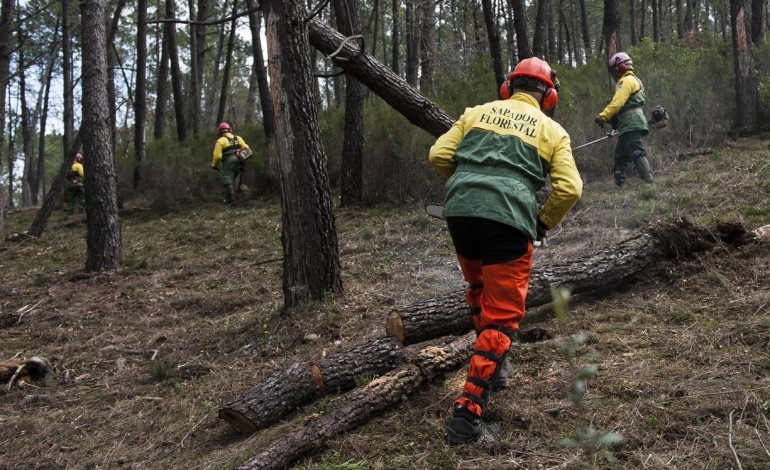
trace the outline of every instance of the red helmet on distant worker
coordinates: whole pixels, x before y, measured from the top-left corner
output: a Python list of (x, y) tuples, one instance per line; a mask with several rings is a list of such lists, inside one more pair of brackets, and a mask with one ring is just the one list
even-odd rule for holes
[(608, 65), (608, 69), (609, 73), (615, 77), (622, 76), (625, 72), (629, 70), (633, 70), (633, 65), (631, 57), (626, 53), (622, 52), (618, 52), (612, 56), (609, 60)]
[(224, 122), (221, 122), (218, 127), (219, 133), (231, 132), (232, 131), (231, 127), (228, 123)]
[(535, 89), (543, 93), (543, 98), (541, 104), (542, 110), (552, 114), (558, 101), (558, 94), (559, 84), (555, 71), (553, 71), (547, 62), (536, 57), (521, 60), (512, 73), (510, 73), (500, 89), (500, 95), (502, 99), (509, 99), (512, 94), (513, 88), (519, 87)]
[(74, 159), (74, 161), (78, 163), (82, 163), (83, 159), (82, 155), (79, 153), (77, 153)]

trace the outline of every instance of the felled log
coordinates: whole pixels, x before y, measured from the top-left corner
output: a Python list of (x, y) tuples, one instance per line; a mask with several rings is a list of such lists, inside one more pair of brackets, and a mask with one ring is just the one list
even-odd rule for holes
[(284, 468), (304, 456), (325, 445), (327, 440), (364, 424), (374, 416), (403, 400), (404, 397), (412, 394), (430, 380), (448, 371), (454, 370), (466, 362), (475, 341), (475, 335), (470, 333), (443, 345), (427, 347), (408, 359), (409, 363), (336, 400), (327, 414), (282, 436), (268, 445), (265, 451), (244, 463), (238, 469), (245, 470), (259, 470)]
[[(551, 288), (561, 286), (569, 288), (573, 295), (600, 296), (629, 282), (636, 276), (663, 260), (711, 249), (718, 240), (718, 236), (706, 229), (696, 225), (684, 218), (651, 223), (644, 232), (598, 252), (572, 261), (533, 268), (526, 305), (528, 310), (551, 302)], [(416, 303), (409, 306), (392, 310), (386, 320), (386, 332), (406, 345), (413, 344), (442, 336), (462, 334), (473, 327), (471, 316), (463, 300), (463, 291)]]
[(299, 407), (312, 400), (327, 393), (340, 393), (356, 388), (356, 380), (384, 374), (404, 363), (405, 357), (401, 344), (393, 338), (385, 337), (329, 356), (315, 363), (295, 362), (284, 368), (273, 373), (262, 382), (219, 410), (219, 417), (232, 425), (237, 432), (248, 433), (270, 426)]

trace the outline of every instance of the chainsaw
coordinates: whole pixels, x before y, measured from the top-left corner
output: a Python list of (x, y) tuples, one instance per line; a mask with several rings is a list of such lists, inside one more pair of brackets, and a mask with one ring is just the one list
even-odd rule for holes
[[(443, 213), (444, 205), (435, 203), (427, 203), (424, 207), (426, 214), (432, 217), (437, 218), (441, 220), (445, 220)], [(547, 237), (543, 237), (539, 240), (533, 241), (533, 247), (547, 246)]]

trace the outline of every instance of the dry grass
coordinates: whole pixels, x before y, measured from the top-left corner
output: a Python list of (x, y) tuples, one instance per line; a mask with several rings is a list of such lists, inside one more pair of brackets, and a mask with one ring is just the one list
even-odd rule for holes
[[(462, 284), (445, 227), (413, 207), (336, 211), (345, 294), (299, 309), (282, 313), (280, 255), (280, 208), (275, 200), (249, 200), (244, 206), (227, 212), (214, 205), (160, 217), (140, 211), (123, 219), (124, 269), (116, 273), (84, 274), (85, 225), (55, 229), (63, 216), (56, 213), (43, 239), (6, 242), (0, 250), (0, 359), (38, 355), (50, 358), (58, 370), (42, 387), (4, 388), (0, 394), (0, 468), (233, 468), (266, 447), (269, 442), (335, 403), (330, 398), (313, 403), (279, 425), (251, 436), (237, 436), (216, 415), (219, 407), (292, 358), (311, 359), (382, 334), (390, 306), (457, 290)], [(720, 248), (691, 260), (662, 262), (633, 285), (604, 299), (572, 305), (567, 320), (538, 323), (555, 338), (513, 346), (517, 366), (512, 387), (493, 396), (488, 418), (504, 430), (494, 450), (473, 446), (448, 447), (442, 427), (466, 373), (461, 370), (431, 385), (381, 417), (328, 443), (326, 450), (299, 463), (297, 468), (618, 468), (738, 468), (729, 438), (744, 469), (770, 467), (770, 246), (752, 244), (739, 249)], [(587, 185), (584, 199), (561, 228), (554, 231), (549, 248), (536, 252), (536, 265), (569, 259), (615, 243), (655, 218), (685, 214), (708, 226), (717, 221), (741, 221), (750, 228), (770, 222), (770, 150), (766, 139), (740, 140), (712, 155), (675, 163), (674, 155), (659, 155), (654, 190), (634, 178), (623, 192), (615, 190), (610, 177)], [(571, 373), (559, 349), (560, 341), (582, 330), (591, 337), (588, 347), (598, 352), (599, 375), (590, 380), (583, 411), (578, 410), (566, 399)], [(626, 438), (614, 451), (619, 463), (594, 458), (555, 442), (589, 423), (600, 432), (616, 431)], [(7, 232), (26, 230), (34, 213), (16, 212), (5, 215)]]

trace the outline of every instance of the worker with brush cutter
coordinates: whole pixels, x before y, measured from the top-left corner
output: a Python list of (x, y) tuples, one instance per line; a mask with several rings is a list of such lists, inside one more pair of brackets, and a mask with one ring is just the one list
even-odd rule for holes
[[(215, 144), (211, 165), (211, 168), (221, 172), (221, 179), (224, 190), (225, 197), (223, 201), (224, 205), (231, 207), (235, 204), (235, 190), (234, 185), (236, 178), (243, 170), (245, 166), (245, 160), (251, 156), (252, 152), (249, 147), (241, 137), (233, 134), (231, 126), (228, 123), (224, 122), (218, 125), (219, 137)], [(240, 188), (240, 180), (238, 184)]]
[[(446, 430), (450, 445), (471, 442), (492, 434), (482, 419), (492, 391), (506, 386), (511, 367), (507, 355), (525, 313), (525, 303), (532, 266), (533, 240), (544, 238), (550, 228), (556, 226), (581, 196), (582, 182), (574, 161), (567, 132), (551, 118), (558, 100), (556, 74), (546, 62), (538, 58), (529, 58), (520, 62), (500, 88), (501, 99), (467, 109), (448, 131), (438, 138), (430, 150), (429, 160), (447, 180), (445, 205), (443, 211), (464, 278), (468, 285), (465, 298), (472, 314), (477, 336), (462, 394), (456, 399)], [(553, 191), (539, 212), (535, 194), (544, 186), (546, 175), (550, 175)]]
[(609, 122), (619, 135), (615, 148), (613, 173), (616, 186), (620, 189), (626, 182), (626, 169), (629, 163), (633, 162), (640, 177), (647, 183), (653, 183), (652, 173), (646, 151), (641, 140), (649, 131), (648, 122), (643, 111), (645, 100), (643, 84), (635, 74), (631, 57), (623, 52), (618, 52), (609, 59), (608, 71), (616, 82), (614, 95), (611, 101), (595, 119), (596, 123), (603, 128), (605, 123)]

